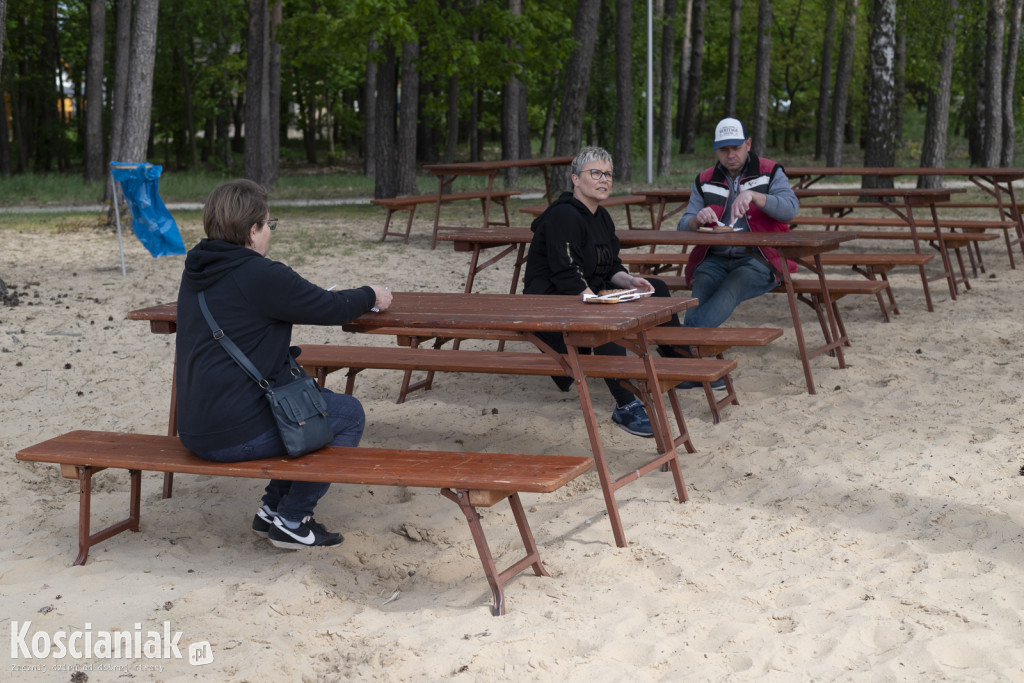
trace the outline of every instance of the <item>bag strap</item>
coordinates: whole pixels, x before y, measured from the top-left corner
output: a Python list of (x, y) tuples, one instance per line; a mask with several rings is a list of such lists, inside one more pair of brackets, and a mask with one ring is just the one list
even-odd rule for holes
[[(248, 358), (226, 334), (215, 321), (210, 312), (205, 299), (205, 291), (199, 291), (198, 298), (201, 310), (211, 330), (213, 338), (217, 340), (234, 361), (243, 369), (250, 378), (266, 391), (270, 391), (270, 385), (268, 380), (262, 377), (260, 373)], [(298, 374), (298, 366), (289, 353), (289, 360), (293, 373)]]

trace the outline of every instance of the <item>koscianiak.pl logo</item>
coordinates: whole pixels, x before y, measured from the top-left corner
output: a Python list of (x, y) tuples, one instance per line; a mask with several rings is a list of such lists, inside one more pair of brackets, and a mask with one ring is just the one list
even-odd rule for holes
[[(91, 623), (86, 622), (83, 629), (60, 630), (53, 632), (32, 629), (32, 622), (11, 621), (10, 653), (15, 669), (38, 669), (48, 663), (55, 669), (83, 660), (143, 660), (137, 665), (150, 669), (153, 663), (145, 660), (186, 660), (193, 665), (203, 665), (213, 662), (212, 649), (208, 641), (193, 642), (187, 646), (187, 657), (182, 654), (180, 641), (184, 633), (172, 630), (170, 621), (164, 621), (161, 630), (144, 629), (141, 623), (134, 623), (134, 630), (93, 630)], [(127, 665), (122, 661), (120, 669)]]

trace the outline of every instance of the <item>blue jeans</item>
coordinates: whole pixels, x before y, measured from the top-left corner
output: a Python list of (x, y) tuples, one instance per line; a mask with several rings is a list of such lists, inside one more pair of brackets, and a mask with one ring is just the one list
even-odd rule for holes
[[(328, 490), (330, 484), (318, 482), (302, 482), (276, 479), (270, 481), (265, 490), (262, 502), (287, 520), (298, 521), (311, 514), (318, 501)], [(325, 389), (320, 390), (326, 402), (335, 437), (329, 444), (333, 446), (358, 446), (365, 426), (365, 414), (358, 400), (348, 394), (337, 394)], [(275, 427), (260, 435), (235, 446), (196, 454), (204, 459), (217, 462), (237, 462), (287, 456), (277, 428)]]
[(727, 320), (742, 301), (759, 296), (775, 288), (779, 284), (770, 268), (759, 258), (751, 254), (735, 257), (721, 256), (708, 254), (695, 269), (692, 282), (692, 296), (699, 300), (698, 306), (686, 310), (683, 325), (691, 327), (717, 327)]

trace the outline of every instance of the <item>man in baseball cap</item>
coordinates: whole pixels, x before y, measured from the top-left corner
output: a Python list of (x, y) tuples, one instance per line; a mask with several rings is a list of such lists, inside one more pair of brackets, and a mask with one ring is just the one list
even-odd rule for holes
[[(788, 223), (797, 213), (798, 201), (780, 164), (751, 153), (751, 140), (742, 121), (732, 117), (723, 119), (716, 125), (713, 146), (718, 163), (698, 174), (693, 183), (688, 205), (678, 224), (678, 230), (698, 230), (725, 225), (736, 231), (789, 231)], [(776, 250), (768, 248), (750, 249), (725, 245), (695, 247), (691, 252), (685, 270), (686, 283), (692, 285), (692, 296), (699, 300), (698, 306), (686, 310), (683, 326), (717, 327), (727, 320), (742, 301), (756, 297), (771, 290), (781, 282), (781, 267), (796, 271), (796, 263), (782, 260)], [(702, 384), (684, 382), (681, 388), (695, 388)], [(725, 389), (724, 380), (711, 384), (716, 389)]]
[(742, 122), (734, 118), (725, 118), (720, 121), (716, 127), (713, 148), (716, 151), (723, 147), (730, 146), (739, 146), (749, 139), (745, 127)]

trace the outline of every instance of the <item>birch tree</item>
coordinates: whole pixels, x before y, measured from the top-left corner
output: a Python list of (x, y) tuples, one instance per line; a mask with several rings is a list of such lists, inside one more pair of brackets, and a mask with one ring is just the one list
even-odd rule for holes
[[(895, 165), (895, 56), (896, 40), (895, 35), (896, 13), (895, 0), (874, 0), (868, 53), (870, 57), (866, 128), (866, 140), (864, 162), (865, 167), (886, 167)], [(893, 187), (892, 177), (865, 176), (862, 181), (863, 187)]]

